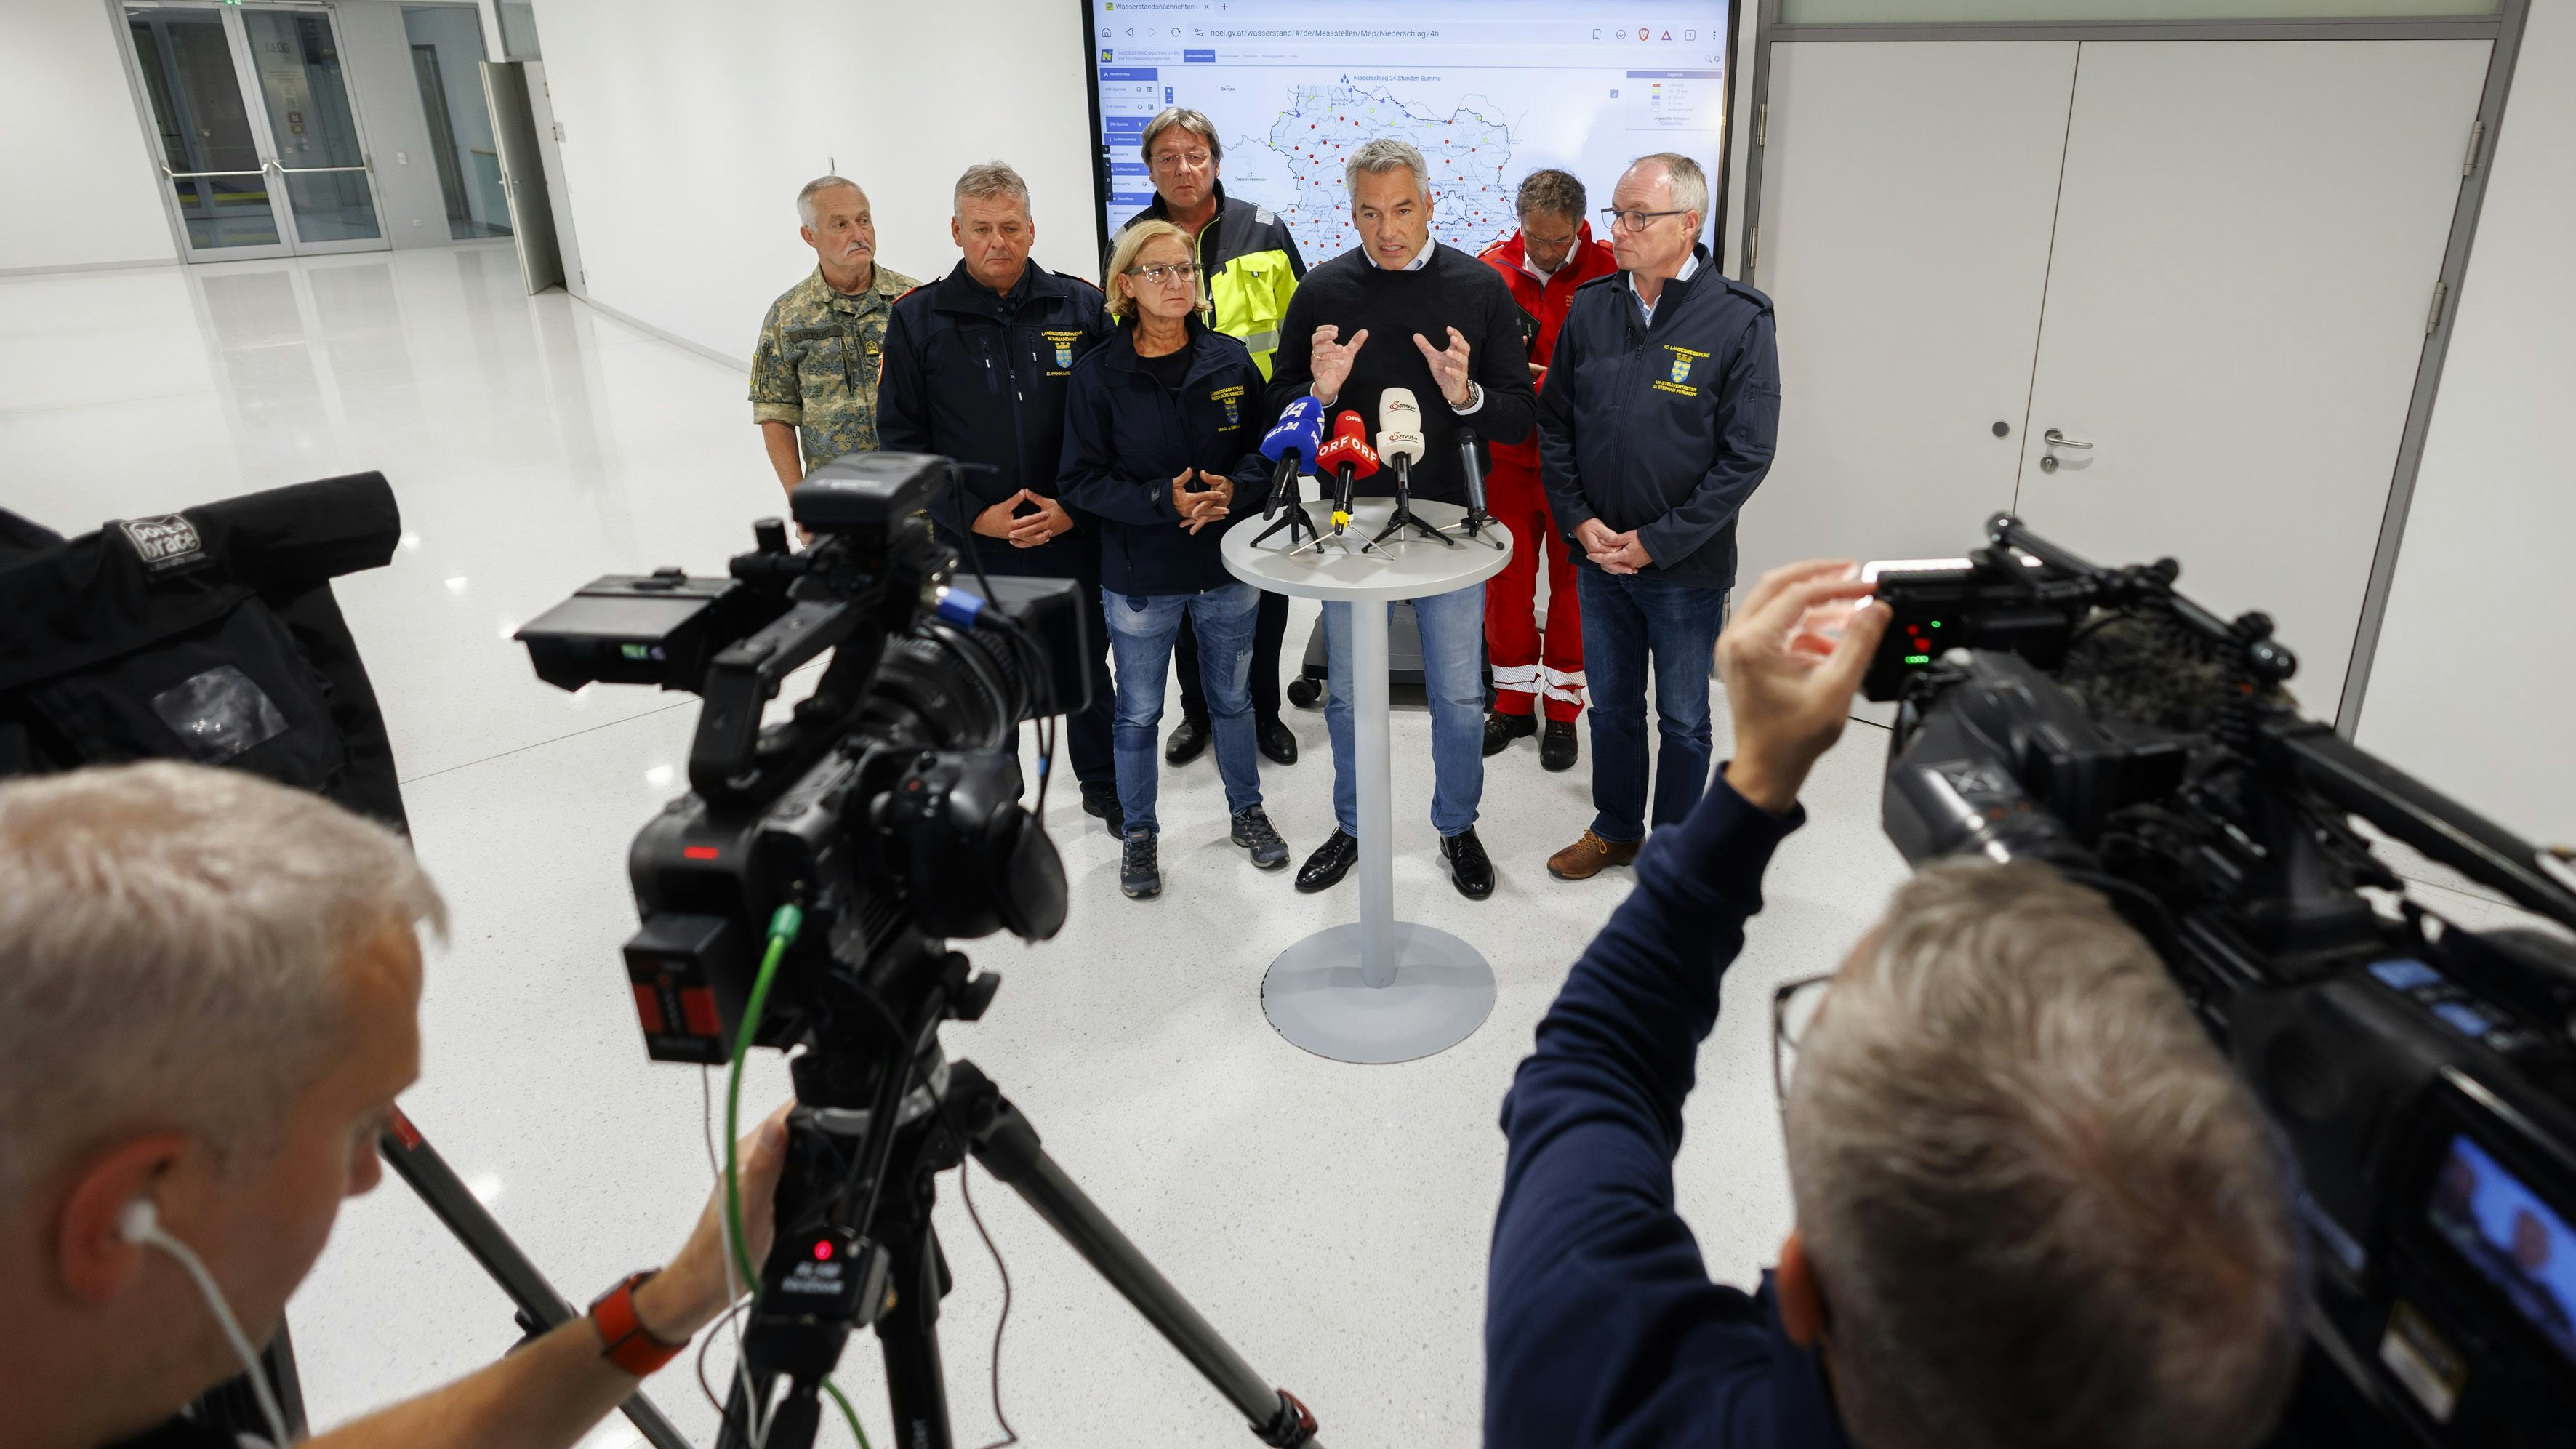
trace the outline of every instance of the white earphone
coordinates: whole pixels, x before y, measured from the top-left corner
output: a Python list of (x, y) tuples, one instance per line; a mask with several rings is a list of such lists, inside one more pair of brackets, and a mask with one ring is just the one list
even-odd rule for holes
[(156, 1204), (149, 1197), (132, 1200), (118, 1215), (118, 1235), (129, 1244), (152, 1247), (172, 1257), (189, 1274), (243, 1366), (271, 1433), (271, 1443), (281, 1449), (291, 1444), (281, 1409), (271, 1389), (256, 1349), (249, 1343), (212, 1276), (196, 1253), (158, 1225)]

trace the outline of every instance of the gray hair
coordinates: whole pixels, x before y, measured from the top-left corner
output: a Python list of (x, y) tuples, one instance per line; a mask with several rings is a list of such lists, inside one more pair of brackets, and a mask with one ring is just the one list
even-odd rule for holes
[(223, 1160), (273, 1149), (287, 1111), (329, 1061), (343, 995), (338, 964), (384, 930), (426, 920), (444, 934), (444, 904), (401, 837), (318, 797), (237, 771), (155, 761), (0, 784), (0, 1209), (13, 1208), (36, 1183), (115, 1131), (194, 1131)]
[(1871, 948), (1839, 971), (1799, 1052), (1787, 1104), (1787, 1144), (1798, 1226), (1829, 1304), (1838, 1403), (1856, 1441), (1885, 1449), (1974, 1444), (1996, 1449), (2248, 1445), (2261, 1438), (2284, 1403), (2300, 1350), (2304, 1278), (2283, 1162), (2256, 1103), (2211, 1043), (2150, 948), (2101, 899), (2040, 865), (1936, 865), (1899, 890)]
[(819, 211), (815, 200), (820, 194), (845, 187), (858, 192), (864, 201), (866, 197), (865, 191), (854, 182), (840, 176), (827, 174), (806, 183), (797, 193), (796, 202), (802, 225), (810, 231), (818, 225)]
[(1006, 197), (1017, 201), (1024, 214), (1030, 212), (1029, 193), (1025, 181), (1007, 162), (996, 160), (971, 166), (961, 175), (955, 186), (952, 199), (953, 213), (962, 216), (962, 202), (968, 198), (987, 199)]
[(1709, 199), (1709, 188), (1705, 172), (1694, 159), (1678, 153), (1650, 153), (1635, 159), (1629, 169), (1651, 162), (1660, 164), (1665, 168), (1669, 183), (1670, 205), (1675, 210), (1699, 213), (1705, 221)]
[(1346, 165), (1346, 190), (1355, 194), (1358, 178), (1363, 174), (1382, 174), (1401, 168), (1409, 169), (1414, 176), (1418, 193), (1429, 196), (1429, 173), (1427, 163), (1421, 152), (1411, 144), (1392, 138), (1380, 138), (1365, 142), (1352, 153)]
[(1524, 217), (1535, 214), (1583, 220), (1587, 209), (1587, 193), (1580, 179), (1566, 171), (1550, 168), (1532, 171), (1522, 182), (1516, 194), (1515, 214)]
[(1223, 151), (1214, 123), (1200, 111), (1174, 104), (1165, 108), (1149, 121), (1142, 135), (1139, 154), (1150, 163), (1155, 141), (1166, 130), (1178, 127), (1196, 136), (1206, 143), (1212, 164), (1221, 164)]

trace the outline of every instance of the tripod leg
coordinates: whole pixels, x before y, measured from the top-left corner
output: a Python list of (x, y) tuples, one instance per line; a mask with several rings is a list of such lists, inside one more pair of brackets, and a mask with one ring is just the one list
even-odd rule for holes
[(937, 1330), (941, 1300), (950, 1285), (935, 1233), (926, 1220), (897, 1227), (880, 1215), (881, 1241), (892, 1253), (893, 1308), (876, 1323), (887, 1376), (889, 1402), (895, 1425), (895, 1442), (907, 1449), (948, 1449), (953, 1439)]
[[(380, 1154), (515, 1303), (522, 1323), (533, 1336), (572, 1320), (577, 1313), (510, 1238), (409, 1119), (398, 1111), (378, 1142)], [(643, 1393), (637, 1392), (620, 1407), (640, 1435), (656, 1449), (692, 1449), (689, 1442)]]
[(953, 1062), (946, 1107), (977, 1159), (1025, 1200), (1246, 1417), (1257, 1440), (1284, 1449), (1318, 1445), (1314, 1417), (1291, 1393), (1268, 1385), (1043, 1150), (1036, 1130), (971, 1062)]

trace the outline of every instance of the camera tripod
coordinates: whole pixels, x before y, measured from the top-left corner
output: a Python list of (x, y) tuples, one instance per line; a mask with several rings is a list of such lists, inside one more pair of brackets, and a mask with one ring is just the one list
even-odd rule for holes
[[(896, 1443), (908, 1449), (949, 1449), (953, 1442), (936, 1324), (951, 1278), (932, 1223), (936, 1175), (972, 1155), (1011, 1187), (1244, 1415), (1256, 1440), (1283, 1449), (1317, 1445), (1315, 1418), (1293, 1394), (1271, 1386), (1224, 1340), (1043, 1149), (1036, 1129), (971, 1062), (946, 1063), (934, 1042), (912, 1075), (920, 1085), (902, 1093), (890, 1144), (871, 1131), (882, 1111), (800, 1106), (790, 1119), (790, 1140), (776, 1214), (779, 1230), (743, 1346), (751, 1393), (739, 1374), (727, 1402), (717, 1449), (749, 1449), (750, 1406), (770, 1403), (783, 1377), (789, 1388), (766, 1417), (765, 1449), (802, 1449), (811, 1444), (822, 1414), (818, 1390), (854, 1327), (873, 1323), (881, 1342)], [(873, 1146), (884, 1153), (884, 1185), (863, 1235), (833, 1218), (826, 1199), (855, 1160), (863, 1170)]]
[[(939, 1024), (982, 1018), (1003, 981), (906, 921), (859, 912), (824, 930), (828, 946), (805, 959), (785, 992), (800, 1027), (760, 1036), (761, 1006), (747, 1008), (737, 1043), (804, 1047), (790, 1062), (797, 1097), (771, 1219), (777, 1229), (742, 1336), (742, 1368), (734, 1376), (716, 1449), (750, 1449), (756, 1412), (762, 1449), (807, 1449), (822, 1418), (822, 1391), (854, 1328), (875, 1328), (884, 1357), (895, 1443), (910, 1449), (952, 1449), (937, 1322), (951, 1279), (931, 1217), (942, 1172), (973, 1157), (1014, 1190), (1241, 1412), (1257, 1440), (1285, 1449), (1314, 1444), (1314, 1417), (1290, 1392), (1267, 1384), (1038, 1144), (1038, 1131), (972, 1063), (951, 1063), (940, 1048)], [(774, 966), (797, 931), (790, 923), (769, 954)]]

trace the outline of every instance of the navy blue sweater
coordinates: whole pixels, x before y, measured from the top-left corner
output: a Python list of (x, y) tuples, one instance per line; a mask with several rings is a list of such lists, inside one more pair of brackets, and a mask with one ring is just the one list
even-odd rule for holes
[(1743, 947), (1743, 923), (1760, 908), (1760, 877), (1776, 844), (1803, 821), (1803, 811), (1777, 818), (1747, 802), (1718, 778), (1683, 825), (1651, 834), (1636, 863), (1636, 886), (1573, 969), (1503, 1105), (1507, 1171), (1489, 1266), (1485, 1435), (1487, 1449), (1629, 1449), (1689, 1445), (1696, 1449), (1847, 1448), (1816, 1354), (1793, 1345), (1780, 1327), (1768, 1279), (1756, 1294), (1710, 1282), (1691, 1231), (1676, 1212), (1671, 1174), (1699, 1045), (1716, 1022), (1721, 975)]
[(1256, 449), (1268, 420), (1260, 415), (1265, 383), (1241, 340), (1205, 328), (1193, 317), (1188, 324), (1188, 364), (1179, 390), (1167, 389), (1140, 366), (1132, 327), (1124, 327), (1075, 363), (1065, 402), (1065, 436), (1054, 494), (1070, 507), (1099, 521), (1102, 585), (1112, 593), (1146, 597), (1196, 593), (1233, 582), (1219, 554), (1226, 523), (1210, 524), (1193, 534), (1180, 527), (1170, 482), (1185, 466), (1225, 477), (1242, 473), (1249, 482), (1237, 499), (1248, 504), (1259, 496), (1262, 461)]
[[(1650, 326), (1624, 271), (1596, 279), (1578, 288), (1551, 357), (1547, 388), (1538, 397), (1538, 434), (1542, 479), (1556, 524), (1570, 539), (1580, 523), (1596, 517), (1615, 532), (1635, 530), (1652, 562), (1644, 572), (1715, 590), (1731, 588), (1736, 570), (1736, 515), (1768, 472), (1776, 441), (1780, 387), (1771, 302), (1761, 292), (1718, 274), (1702, 246), (1693, 276), (1665, 282)], [(1595, 568), (1578, 550), (1577, 565)]]

